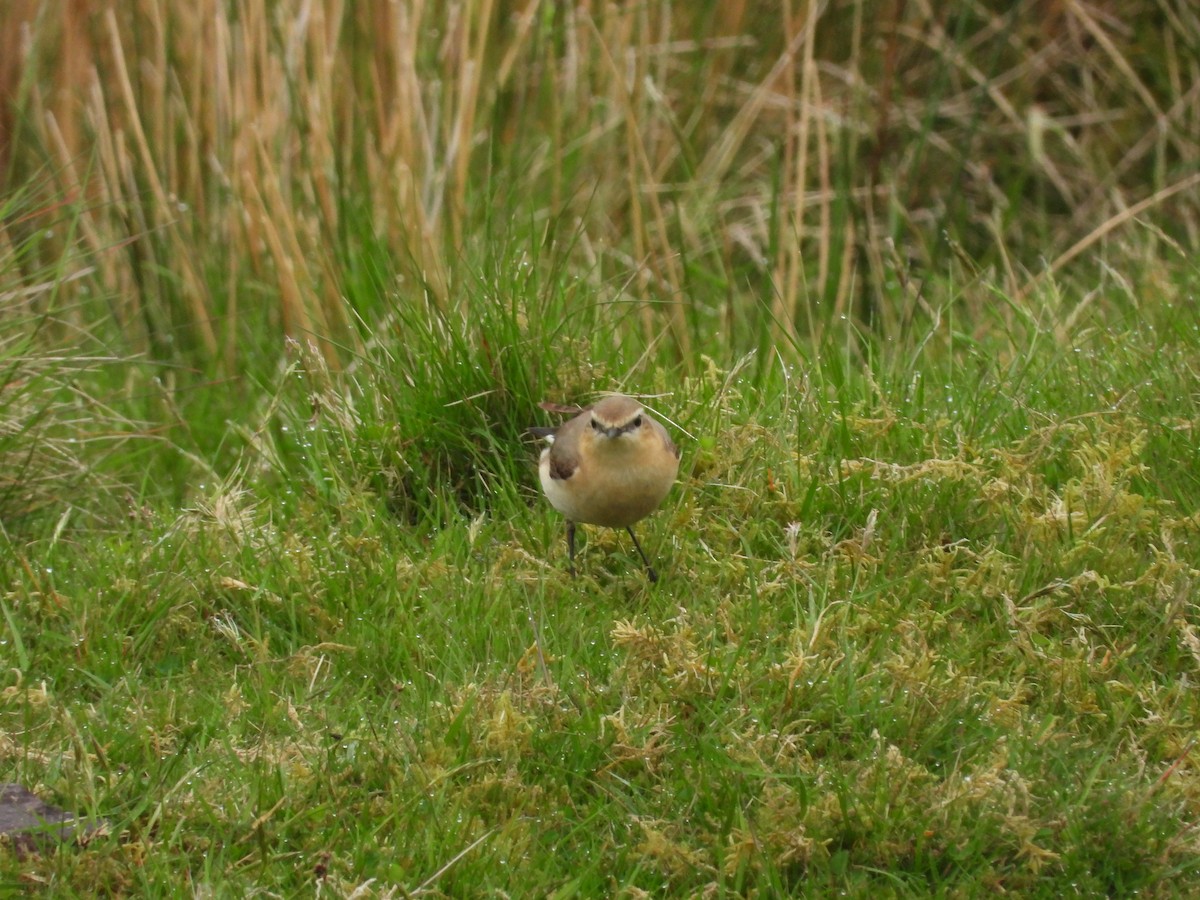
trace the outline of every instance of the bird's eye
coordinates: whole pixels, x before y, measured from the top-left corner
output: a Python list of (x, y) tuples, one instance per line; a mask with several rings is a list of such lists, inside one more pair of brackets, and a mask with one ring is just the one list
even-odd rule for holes
[(603, 431), (603, 426), (599, 422), (599, 421), (594, 418), (590, 422), (592, 429), (599, 431)]
[(642, 417), (643, 416), (639, 415), (633, 420), (632, 424), (634, 428), (639, 428), (642, 424)]

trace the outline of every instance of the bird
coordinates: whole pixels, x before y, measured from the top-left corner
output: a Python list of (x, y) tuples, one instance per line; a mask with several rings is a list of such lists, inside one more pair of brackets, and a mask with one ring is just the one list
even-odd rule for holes
[(549, 442), (539, 459), (539, 477), (544, 492), (551, 505), (566, 518), (570, 575), (575, 576), (575, 537), (577, 523), (626, 529), (645, 566), (650, 583), (659, 578), (631, 527), (657, 509), (669, 492), (677, 477), (681, 453), (663, 426), (647, 414), (639, 400), (615, 393), (586, 408), (541, 404), (548, 411), (578, 413), (557, 428), (531, 427), (528, 432)]

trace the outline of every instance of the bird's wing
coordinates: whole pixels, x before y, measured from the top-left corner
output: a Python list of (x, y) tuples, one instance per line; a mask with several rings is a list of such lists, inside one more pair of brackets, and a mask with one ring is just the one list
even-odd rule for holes
[(579, 448), (581, 433), (588, 423), (590, 417), (584, 413), (560, 425), (555, 431), (555, 437), (549, 449), (549, 464), (551, 477), (557, 480), (568, 480), (576, 471), (580, 465)]
[(681, 458), (681, 451), (671, 438), (665, 427), (656, 420), (651, 419), (656, 433), (662, 440), (667, 450), (674, 455), (677, 460)]

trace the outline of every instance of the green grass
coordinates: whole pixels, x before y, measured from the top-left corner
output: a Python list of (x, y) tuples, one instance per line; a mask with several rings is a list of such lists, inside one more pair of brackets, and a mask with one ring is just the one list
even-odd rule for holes
[[(179, 0), (138, 0), (92, 16), (79, 5), (9, 0), (0, 16), (0, 777), (104, 825), (88, 840), (21, 857), (0, 848), (0, 895), (152, 897), (1165, 896), (1200, 894), (1200, 605), (1200, 329), (1195, 316), (1200, 20), (1181, 3), (1129, 0), (1119, 16), (1082, 4), (971, 2), (955, 8), (861, 0), (802, 5), (652, 0), (636, 4), (215, 4), (203, 15)], [(576, 580), (567, 576), (563, 521), (539, 495), (530, 425), (552, 422), (538, 401), (583, 402), (612, 389), (643, 395), (684, 450), (679, 485), (637, 532), (662, 578), (651, 586), (626, 535), (584, 526)]]
[[(566, 577), (561, 522), (534, 491), (535, 446), (521, 441), (537, 383), (451, 364), (453, 354), (474, 361), (480, 334), (513, 346), (517, 321), (501, 308), (435, 353), (446, 334), (431, 316), (426, 334), (362, 359), (349, 380), (300, 351), (251, 419), (225, 431), (238, 463), (175, 506), (147, 484), (125, 518), (56, 532), (52, 516), (4, 536), (3, 777), (109, 824), (91, 843), (23, 860), (0, 857), (0, 881), (68, 894), (293, 896), (320, 889), (334, 896), (472, 895), (733, 894), (1169, 894), (1199, 878), (1194, 681), (1200, 658), (1195, 460), (1200, 336), (1183, 307), (1089, 318), (1063, 341), (1046, 325), (970, 340), (936, 329), (907, 346), (876, 349), (850, 331), (786, 370), (777, 358), (677, 380), (635, 367), (626, 387), (652, 392), (685, 451), (680, 486), (641, 532), (664, 577), (650, 586), (622, 535), (588, 528), (577, 580)], [(629, 359), (591, 345), (597, 364), (619, 372)]]

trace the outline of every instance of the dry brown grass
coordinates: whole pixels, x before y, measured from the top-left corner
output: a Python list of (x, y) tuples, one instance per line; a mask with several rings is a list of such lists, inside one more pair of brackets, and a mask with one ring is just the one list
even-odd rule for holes
[(783, 3), (500, 4), (490, 0), (385, 3), (74, 0), (51, 5), (20, 0), (0, 8), (0, 161), (11, 184), (48, 170), (54, 193), (81, 204), (77, 242), (96, 265), (96, 278), (139, 348), (162, 354), (184, 337), (197, 352), (236, 368), (244, 319), (264, 295), (275, 329), (290, 336), (317, 335), (331, 364), (340, 361), (335, 341), (355, 342), (344, 269), (365, 243), (376, 242), (394, 258), (400, 296), (427, 293), (442, 307), (458, 303), (464, 262), (511, 217), (572, 246), (573, 268), (591, 278), (601, 299), (635, 299), (647, 338), (668, 334), (686, 360), (693, 328), (753, 315), (761, 302), (785, 333), (814, 332), (844, 314), (898, 329), (926, 300), (926, 285), (965, 260), (1015, 297), (1030, 290), (1043, 267), (1061, 275), (1084, 256), (1154, 258), (1200, 241), (1196, 170), (1200, 157), (1200, 16), (1186, 0), (973, 2), (946, 7), (914, 0)]

